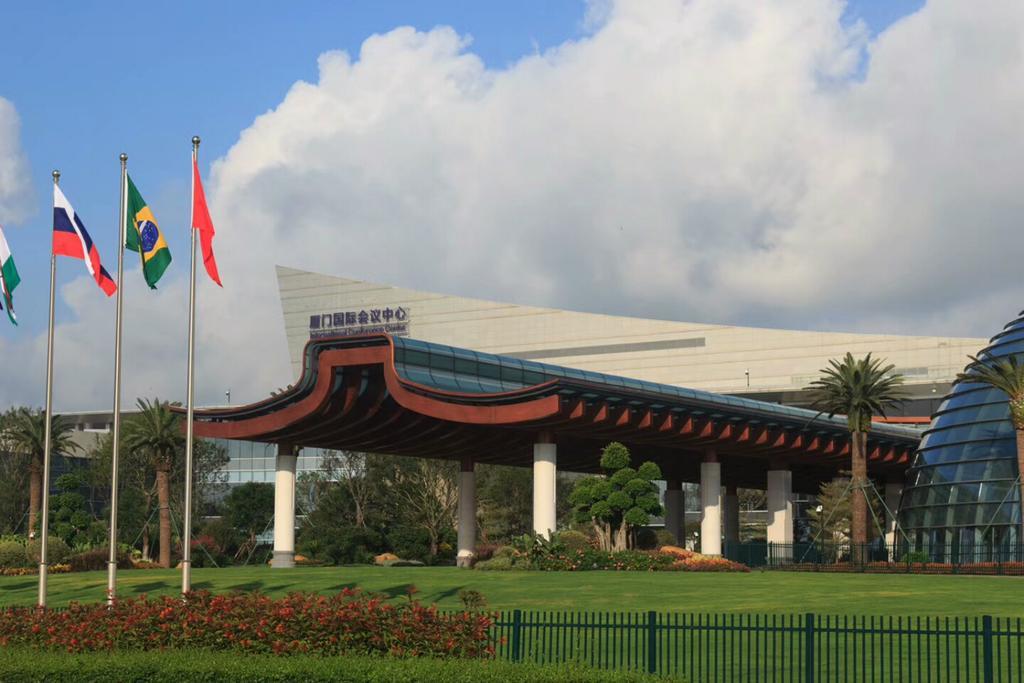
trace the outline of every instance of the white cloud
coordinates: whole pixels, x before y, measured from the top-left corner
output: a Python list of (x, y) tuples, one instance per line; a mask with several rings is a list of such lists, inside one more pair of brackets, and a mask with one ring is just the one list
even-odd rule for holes
[(28, 165), (20, 146), (20, 121), (14, 104), (0, 96), (0, 226), (10, 222), (17, 222), (26, 218), (32, 206), (32, 192)]
[[(993, 332), (1021, 306), (1018, 275), (1024, 144), (1017, 132), (1024, 113), (1024, 4), (935, 0), (869, 42), (863, 25), (845, 25), (839, 0), (691, 0), (594, 0), (586, 18), (587, 35), (502, 69), (488, 69), (456, 31), (441, 27), (425, 33), (404, 27), (366, 40), (357, 58), (336, 51), (322, 55), (318, 83), (296, 82), (276, 109), (258, 118), (214, 169), (209, 185), (225, 290), (202, 287), (200, 397), (217, 401), (229, 385), (239, 399), (256, 399), (290, 379), (273, 268), (276, 263), (419, 288), (604, 312), (765, 325), (982, 336)], [(183, 396), (183, 314), (156, 323), (135, 341), (155, 369), (144, 390)], [(183, 298), (180, 280), (160, 296)]]

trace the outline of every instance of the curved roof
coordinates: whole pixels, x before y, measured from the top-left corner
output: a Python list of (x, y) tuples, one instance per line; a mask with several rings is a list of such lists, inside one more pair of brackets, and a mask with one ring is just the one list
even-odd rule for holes
[[(765, 469), (771, 459), (786, 458), (832, 477), (849, 453), (846, 419), (818, 414), (809, 410), (468, 350), (412, 339), (377, 336), (318, 338), (307, 343), (300, 380), (287, 390), (264, 401), (241, 407), (196, 412), (196, 430), (199, 435), (447, 458), (473, 457), (480, 460), (525, 465), (532, 461), (532, 446), (539, 431), (549, 432), (558, 440), (560, 466), (586, 470), (595, 469), (599, 446), (617, 438), (684, 478), (700, 459), (692, 457), (710, 449), (727, 456), (757, 460), (751, 472)], [(903, 469), (920, 438), (917, 429), (877, 423), (868, 437), (874, 467)]]

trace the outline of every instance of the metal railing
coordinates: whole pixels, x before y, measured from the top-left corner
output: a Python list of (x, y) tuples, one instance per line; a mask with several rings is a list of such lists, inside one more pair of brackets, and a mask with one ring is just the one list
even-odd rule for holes
[(665, 676), (682, 676), (691, 683), (770, 682), (826, 683), (852, 680), (869, 683), (912, 681), (982, 683), (1024, 681), (1024, 625), (1019, 618), (852, 617), (809, 614), (792, 615), (698, 614), (515, 611), (497, 614), (492, 631), (497, 658), (550, 665), (577, 663), (602, 669), (642, 671)]
[(756, 543), (725, 544), (724, 555), (728, 558), (755, 567), (796, 571), (888, 573), (1012, 575), (1024, 575), (1024, 545), (999, 546), (995, 547), (975, 546), (968, 548), (932, 547), (921, 550), (899, 546), (890, 547), (878, 542), (863, 545), (811, 543), (780, 544)]

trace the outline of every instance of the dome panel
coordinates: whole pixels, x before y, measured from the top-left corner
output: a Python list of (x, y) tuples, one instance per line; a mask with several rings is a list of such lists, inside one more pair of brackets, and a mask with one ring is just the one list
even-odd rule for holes
[[(909, 470), (898, 516), (903, 534), (902, 543), (927, 552), (938, 561), (955, 561), (962, 556), (977, 559), (996, 559), (1020, 539), (1021, 507), (1019, 494), (1015, 431), (1009, 417), (1008, 398), (1003, 392), (985, 385), (965, 382), (956, 384), (942, 402), (922, 440), (913, 464)], [(1024, 317), (1018, 317), (1003, 328), (977, 356), (981, 358), (995, 358), (1009, 355), (1024, 356)]]

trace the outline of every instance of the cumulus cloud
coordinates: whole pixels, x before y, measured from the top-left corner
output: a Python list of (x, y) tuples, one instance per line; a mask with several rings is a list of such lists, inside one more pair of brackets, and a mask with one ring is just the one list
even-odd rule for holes
[[(200, 310), (203, 345), (201, 396), (216, 401), (228, 385), (240, 399), (255, 399), (290, 379), (273, 268), (275, 263), (416, 288), (601, 312), (742, 324), (953, 335), (987, 335), (1021, 308), (1016, 247), (1024, 195), (1017, 187), (1024, 170), (1019, 123), (1024, 117), (1024, 4), (935, 0), (870, 40), (863, 24), (846, 22), (840, 0), (620, 0), (591, 2), (583, 36), (500, 69), (487, 68), (465, 37), (444, 26), (425, 33), (404, 27), (368, 38), (356, 56), (334, 51), (321, 56), (317, 83), (297, 82), (274, 110), (256, 119), (214, 169), (208, 190), (218, 228), (218, 250), (225, 290), (204, 289)], [(169, 367), (182, 367), (177, 318), (138, 341)]]
[(9, 222), (18, 222), (27, 217), (32, 205), (32, 195), (28, 165), (20, 146), (20, 121), (14, 104), (0, 96), (0, 226)]

